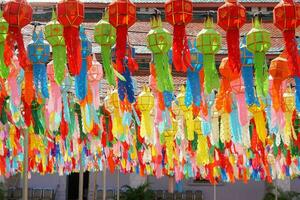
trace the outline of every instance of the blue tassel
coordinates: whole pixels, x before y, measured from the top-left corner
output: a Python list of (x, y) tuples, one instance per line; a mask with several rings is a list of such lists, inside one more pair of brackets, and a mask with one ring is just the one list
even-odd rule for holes
[(175, 98), (173, 92), (164, 91), (163, 94), (165, 106), (168, 108), (171, 107), (172, 103), (172, 102)]
[(238, 143), (242, 143), (242, 133), (241, 126), (239, 122), (238, 110), (237, 109), (236, 101), (234, 101), (232, 105), (232, 112), (230, 114), (230, 128), (231, 126), (232, 139), (235, 144)]
[(296, 77), (296, 76), (294, 77), (295, 81), (295, 91), (296, 91), (295, 95), (295, 99), (296, 103), (295, 101), (297, 111), (300, 112), (300, 77)]
[(33, 64), (34, 81), (35, 87), (37, 91), (41, 91), (42, 94), (44, 98), (49, 98), (48, 86), (48, 82), (46, 69), (46, 65), (43, 63), (39, 63), (41, 64)]
[(134, 103), (135, 101), (134, 88), (132, 78), (129, 71), (128, 67), (125, 67), (125, 70), (123, 74), (122, 74), (125, 79), (125, 81), (118, 79), (118, 92), (120, 100), (123, 101), (126, 95), (127, 97), (127, 98), (130, 103)]

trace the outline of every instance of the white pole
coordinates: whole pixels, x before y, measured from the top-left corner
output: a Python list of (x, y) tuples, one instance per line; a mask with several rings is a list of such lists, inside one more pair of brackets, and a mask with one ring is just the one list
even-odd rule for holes
[(84, 171), (82, 164), (82, 155), (80, 155), (80, 166), (79, 181), (79, 195), (78, 200), (83, 200), (83, 177), (84, 179), (83, 175)]
[(117, 170), (117, 200), (121, 199), (120, 198), (120, 172), (121, 171)]
[(217, 198), (216, 193), (216, 184), (214, 184), (214, 200), (218, 199)]
[(28, 131), (25, 129), (23, 129), (24, 135), (24, 152), (23, 169), (23, 200), (28, 200)]
[(106, 200), (106, 162), (104, 161), (103, 176), (103, 200)]
[(94, 189), (93, 199), (96, 200), (97, 198), (97, 181), (98, 171), (95, 171), (94, 174), (94, 187), (93, 191)]

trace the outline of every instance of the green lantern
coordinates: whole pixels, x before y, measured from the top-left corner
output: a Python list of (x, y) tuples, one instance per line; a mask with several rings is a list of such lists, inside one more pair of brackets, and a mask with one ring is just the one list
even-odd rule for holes
[(5, 65), (4, 58), (4, 46), (8, 30), (8, 26), (9, 26), (5, 19), (4, 19), (2, 15), (2, 11), (0, 11), (0, 77), (3, 78), (7, 78), (9, 73), (9, 68)]
[(46, 39), (52, 47), (52, 53), (54, 69), (55, 80), (60, 86), (63, 80), (64, 80), (66, 63), (66, 51), (65, 42), (63, 34), (63, 27), (57, 20), (57, 18), (55, 13), (53, 10), (52, 15), (52, 20), (48, 23), (46, 24), (45, 29), (45, 37)]
[(219, 82), (219, 78), (217, 70), (215, 64), (215, 54), (220, 50), (221, 44), (221, 37), (219, 33), (214, 29), (213, 18), (209, 15), (205, 18), (204, 24), (204, 28), (198, 33), (196, 41), (197, 41), (196, 45), (198, 49), (203, 55), (204, 74), (204, 78), (205, 92), (207, 93), (211, 93), (212, 89), (218, 89), (220, 84)]
[(94, 36), (95, 42), (99, 44), (101, 47), (101, 51), (104, 70), (106, 79), (110, 85), (116, 85), (113, 68), (111, 64), (111, 49), (114, 44), (115, 44), (116, 40), (116, 31), (115, 29), (109, 22), (108, 12), (105, 12), (103, 18), (97, 23), (95, 27)]
[(172, 37), (171, 35), (167, 30), (162, 27), (162, 23), (160, 15), (156, 14), (151, 19), (151, 30), (148, 32), (147, 37), (147, 47), (152, 51), (153, 55), (153, 60), (155, 67), (156, 81), (158, 89), (161, 92), (167, 92), (165, 91), (172, 92), (174, 89), (173, 80), (171, 74), (171, 69), (170, 69), (168, 53), (172, 45)]
[(254, 54), (254, 58), (255, 80), (257, 95), (260, 97), (265, 97), (268, 93), (268, 68), (266, 62), (266, 57), (265, 55), (271, 46), (270, 37), (270, 32), (262, 28), (261, 17), (258, 15), (254, 17), (253, 24), (253, 28), (249, 31), (247, 35), (246, 40), (247, 49)]

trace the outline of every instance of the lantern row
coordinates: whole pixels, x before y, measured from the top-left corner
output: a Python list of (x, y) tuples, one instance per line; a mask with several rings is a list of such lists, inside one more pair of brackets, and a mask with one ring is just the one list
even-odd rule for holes
[[(6, 2), (0, 22), (0, 85), (0, 120), (1, 124), (0, 135), (0, 174), (9, 176), (22, 171), (23, 149), (23, 132), (29, 133), (29, 170), (33, 172), (66, 174), (79, 169), (82, 164), (86, 170), (101, 170), (106, 164), (113, 173), (115, 168), (125, 173), (134, 173), (154, 175), (158, 177), (165, 175), (174, 175), (177, 179), (201, 177), (213, 183), (221, 180), (231, 182), (240, 179), (246, 181), (250, 179), (271, 181), (275, 178), (295, 177), (300, 175), (300, 165), (299, 150), (300, 146), (299, 117), (297, 113), (300, 109), (299, 66), (299, 55), (294, 31), (299, 24), (299, 5), (290, 0), (283, 0), (274, 9), (274, 23), (283, 33), (286, 47), (284, 51), (267, 66), (265, 55), (270, 47), (270, 33), (262, 27), (261, 15), (256, 15), (253, 20), (253, 27), (243, 41), (239, 41), (239, 30), (246, 21), (245, 8), (235, 0), (226, 1), (218, 10), (218, 25), (225, 30), (229, 56), (223, 59), (217, 70), (215, 63), (215, 54), (219, 51), (221, 44), (221, 36), (214, 28), (212, 16), (208, 13), (204, 22), (204, 26), (194, 42), (188, 41), (184, 27), (192, 20), (192, 2), (188, 0), (168, 0), (165, 5), (166, 20), (174, 27), (173, 36), (162, 26), (161, 15), (157, 11), (151, 18), (151, 29), (147, 35), (147, 46), (152, 52), (149, 87), (144, 87), (142, 92), (136, 97), (135, 92), (136, 87), (133, 73), (139, 69), (135, 59), (135, 52), (127, 42), (128, 28), (134, 24), (136, 13), (135, 5), (130, 0), (118, 0), (111, 3), (102, 19), (95, 26), (94, 39), (101, 47), (102, 65), (92, 56), (92, 47), (82, 25), (84, 6), (80, 1), (66, 0), (58, 3), (56, 11), (52, 15), (52, 19), (45, 27), (45, 33), (33, 31), (31, 42), (25, 50), (21, 29), (31, 21), (32, 9), (25, 0), (13, 0)], [(177, 72), (186, 72), (187, 76), (186, 86), (175, 96), (173, 79), (171, 74), (172, 64)], [(99, 83), (103, 75), (103, 70), (108, 83), (114, 87), (101, 104), (99, 96)], [(50, 56), (50, 44), (52, 48), (52, 61), (48, 63)], [(19, 56), (14, 56), (16, 43)], [(75, 93), (71, 93), (71, 86), (75, 86)]]

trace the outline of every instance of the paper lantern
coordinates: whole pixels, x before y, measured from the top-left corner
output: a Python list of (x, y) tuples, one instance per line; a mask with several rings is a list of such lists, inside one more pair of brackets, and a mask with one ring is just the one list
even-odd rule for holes
[(229, 66), (232, 74), (233, 73), (240, 73), (241, 67), (240, 60), (239, 37), (240, 37), (239, 33), (239, 29), (245, 24), (246, 18), (246, 9), (237, 1), (239, 0), (225, 0), (225, 4), (222, 6), (218, 8), (217, 19), (218, 17), (218, 24), (225, 32), (226, 30), (226, 37), (228, 52), (228, 56)]
[(173, 80), (169, 63), (168, 62), (168, 53), (170, 49), (172, 44), (171, 43), (172, 38), (170, 34), (167, 30), (162, 27), (161, 17), (158, 15), (156, 15), (151, 18), (151, 29), (148, 33), (147, 36), (147, 46), (153, 54), (153, 60), (155, 67), (155, 71), (157, 87), (160, 92), (167, 92), (165, 91), (172, 92), (174, 89)]
[(198, 166), (205, 165), (209, 163), (209, 150), (207, 140), (207, 136), (203, 135), (202, 130), (202, 126), (201, 119), (199, 116), (194, 119), (194, 130), (197, 135), (197, 145), (196, 158), (196, 162)]
[(141, 113), (141, 117), (140, 134), (143, 139), (146, 136), (151, 139), (153, 127), (152, 126), (152, 120), (150, 116), (150, 112), (151, 112), (154, 106), (154, 97), (150, 91), (150, 88), (145, 86), (144, 86), (142, 91), (139, 95), (137, 99), (137, 105)]
[(271, 39), (270, 32), (265, 29), (263, 29), (261, 24), (262, 19), (259, 15), (254, 17), (253, 22), (253, 28), (247, 33), (246, 44), (249, 51), (253, 53), (254, 57), (255, 80), (256, 85), (256, 89), (258, 97), (266, 97), (268, 93), (268, 67), (266, 63), (266, 55), (265, 57), (266, 52), (270, 49), (271, 45)]
[(196, 49), (196, 41), (193, 46), (191, 42), (189, 42), (190, 53), (191, 57), (191, 68), (188, 68), (187, 75), (186, 88), (185, 101), (185, 105), (190, 106), (193, 102), (196, 107), (200, 107), (201, 97), (201, 89), (202, 91), (200, 80), (200, 70), (202, 70), (203, 62), (203, 57), (201, 53)]
[(282, 31), (285, 43), (285, 47), (287, 51), (288, 55), (288, 60), (292, 69), (292, 73), (296, 76), (300, 76), (300, 66), (296, 39), (295, 38), (295, 32), (296, 28), (300, 25), (300, 5), (292, 0), (281, 0), (275, 7), (273, 11), (273, 17), (274, 25)]
[(8, 23), (9, 23), (9, 27), (8, 34), (6, 40), (6, 44), (4, 53), (5, 63), (7, 67), (11, 64), (11, 60), (15, 50), (15, 43), (17, 43), (19, 55), (18, 56), (19, 61), (22, 68), (30, 68), (31, 64), (27, 56), (27, 54), (24, 46), (23, 37), (21, 31), (22, 28), (31, 22), (32, 16), (32, 9), (28, 2), (25, 0), (12, 0), (5, 3), (3, 12), (3, 16)]
[(57, 18), (61, 25), (62, 24), (64, 28), (63, 33), (66, 45), (69, 71), (70, 75), (74, 76), (80, 73), (82, 59), (81, 54), (81, 45), (79, 35), (79, 25), (83, 22), (84, 16), (84, 4), (77, 0), (61, 0), (57, 5)]
[(116, 29), (116, 60), (117, 70), (119, 73), (123, 73), (125, 71), (125, 67), (123, 65), (123, 61), (125, 57), (126, 52), (126, 48), (128, 29), (130, 27), (135, 23), (136, 19), (136, 8), (134, 4), (129, 0), (116, 0), (111, 3), (108, 7), (109, 15), (109, 21)]
[(80, 31), (81, 47), (81, 51), (82, 63), (81, 61), (82, 66), (81, 66), (79, 75), (76, 75), (75, 78), (75, 93), (77, 97), (79, 100), (83, 100), (86, 97), (87, 93), (87, 67), (88, 63), (87, 62), (87, 58), (92, 52), (92, 45), (90, 41), (87, 37), (84, 30), (83, 26), (80, 26)]
[(67, 63), (66, 57), (66, 53), (65, 40), (63, 35), (64, 29), (62, 25), (57, 21), (57, 16), (53, 9), (52, 16), (52, 18), (50, 22), (47, 23), (45, 27), (45, 38), (49, 43), (52, 47), (52, 54), (54, 69), (55, 80), (57, 84), (61, 85), (63, 80), (64, 80), (65, 75), (66, 61)]
[(43, 33), (41, 30), (38, 35), (34, 30), (31, 43), (28, 46), (28, 52), (29, 58), (33, 65), (33, 69), (34, 81), (36, 92), (41, 92), (42, 96), (45, 98), (49, 98), (48, 85), (47, 72), (46, 67), (46, 63), (48, 62), (50, 55), (50, 45), (47, 43), (45, 43)]
[(212, 92), (212, 89), (218, 89), (219, 87), (219, 78), (217, 70), (215, 64), (215, 54), (220, 50), (221, 46), (221, 37), (219, 33), (214, 29), (213, 21), (212, 17), (208, 15), (205, 20), (204, 23), (204, 27), (199, 33), (197, 36), (197, 47), (199, 51), (203, 54), (204, 76), (205, 92), (208, 94)]
[(96, 109), (98, 109), (100, 105), (100, 97), (99, 99), (100, 93), (100, 82), (103, 76), (103, 74), (102, 65), (97, 61), (96, 56), (97, 55), (93, 54), (92, 66), (91, 67), (88, 71), (88, 78), (89, 84), (92, 90), (93, 98), (93, 104)]
[(177, 100), (179, 108), (183, 111), (184, 118), (185, 122), (187, 135), (187, 139), (190, 141), (194, 140), (194, 129), (193, 116), (192, 105), (188, 106), (186, 106), (185, 101), (185, 87), (181, 85), (180, 92), (177, 96)]
[(3, 78), (7, 78), (9, 73), (9, 69), (6, 65), (4, 61), (4, 54), (5, 42), (8, 32), (9, 25), (5, 19), (3, 18), (2, 11), (0, 11), (0, 77)]
[(285, 120), (284, 135), (283, 140), (284, 144), (288, 145), (288, 147), (291, 143), (291, 139), (296, 140), (297, 140), (297, 136), (294, 129), (293, 124), (293, 115), (295, 108), (295, 96), (294, 92), (292, 92), (291, 88), (287, 88), (286, 92), (283, 94), (284, 104), (284, 114)]
[(246, 42), (246, 38), (244, 37), (240, 48), (241, 50), (241, 55), (242, 71), (242, 75), (244, 83), (245, 89), (245, 95), (246, 103), (249, 105), (253, 105), (254, 103), (258, 104), (258, 100), (254, 92), (254, 85), (253, 81), (254, 79), (253, 60), (253, 54), (247, 49)]
[(271, 88), (272, 105), (275, 111), (277, 111), (282, 107), (283, 99), (282, 100), (283, 94), (283, 84), (282, 86), (283, 81), (290, 77), (292, 74), (291, 70), (288, 63), (286, 52), (282, 52), (279, 56), (272, 60), (270, 66), (269, 71), (270, 75), (272, 78), (271, 83), (272, 81)]
[(186, 25), (191, 22), (192, 18), (193, 6), (191, 0), (167, 0), (165, 3), (165, 11), (166, 21), (170, 23), (174, 27), (173, 34), (173, 45), (172, 49), (173, 53), (173, 63), (176, 71), (186, 72), (188, 67), (190, 67), (190, 53), (189, 51), (185, 28)]
[(169, 169), (173, 169), (174, 167), (174, 163), (173, 159), (175, 156), (175, 150), (174, 152), (175, 146), (175, 141), (174, 143), (175, 136), (178, 130), (178, 124), (176, 120), (172, 118), (171, 121), (171, 127), (167, 129), (164, 133), (165, 142), (166, 148), (166, 152), (167, 160), (169, 167)]
[(101, 52), (104, 70), (106, 79), (110, 85), (114, 85), (115, 87), (115, 79), (114, 74), (113, 67), (111, 63), (111, 49), (114, 44), (115, 44), (116, 38), (116, 31), (114, 27), (109, 23), (108, 14), (108, 12), (105, 12), (102, 18), (95, 26), (94, 36), (95, 42), (99, 44), (101, 47)]

